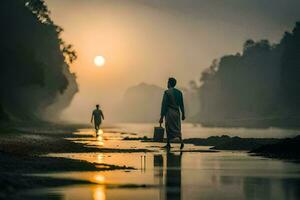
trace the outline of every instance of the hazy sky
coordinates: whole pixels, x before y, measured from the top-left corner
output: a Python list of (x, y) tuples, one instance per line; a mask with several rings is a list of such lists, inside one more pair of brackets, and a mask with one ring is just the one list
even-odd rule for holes
[[(278, 41), (285, 30), (291, 30), (295, 22), (300, 19), (300, 0), (294, 0), (46, 0), (55, 22), (64, 28), (63, 36), (66, 41), (75, 45), (79, 58), (71, 67), (73, 71), (77, 74), (80, 91), (76, 96), (69, 109), (65, 112), (65, 116), (74, 119), (89, 120), (90, 110), (95, 103), (100, 103), (109, 118), (116, 102), (119, 102), (126, 89), (130, 86), (143, 82), (154, 84), (164, 87), (167, 77), (174, 76), (179, 80), (179, 85), (184, 86), (191, 80), (199, 79), (201, 71), (210, 65), (213, 59), (226, 54), (236, 53), (241, 50), (243, 42), (247, 39), (268, 39), (274, 42)], [(97, 68), (92, 61), (97, 54), (105, 57), (107, 61), (103, 68)]]

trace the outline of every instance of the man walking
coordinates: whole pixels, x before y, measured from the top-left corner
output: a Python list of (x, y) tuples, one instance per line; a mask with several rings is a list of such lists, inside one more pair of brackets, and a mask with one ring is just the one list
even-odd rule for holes
[(99, 129), (100, 129), (100, 126), (103, 118), (104, 121), (104, 116), (102, 111), (103, 110), (99, 109), (99, 105), (97, 103), (96, 108), (92, 113), (91, 122), (92, 124), (94, 120), (94, 124), (95, 128), (97, 134)]
[[(164, 92), (161, 108), (161, 117), (159, 121), (159, 123), (163, 123), (163, 119), (165, 118), (165, 124), (167, 136), (167, 144), (165, 148), (169, 149), (171, 148), (170, 141), (175, 138), (179, 138), (181, 143), (180, 149), (184, 148), (184, 144), (182, 139), (181, 126), (181, 119), (185, 121), (185, 112), (184, 107), (183, 96), (181, 91), (175, 88), (177, 82), (175, 78), (169, 78), (167, 87), (169, 88)], [(180, 116), (180, 112), (181, 110), (181, 114)]]

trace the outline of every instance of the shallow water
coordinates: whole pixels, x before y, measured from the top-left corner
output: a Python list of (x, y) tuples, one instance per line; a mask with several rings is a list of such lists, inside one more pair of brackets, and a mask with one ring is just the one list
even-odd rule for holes
[[(211, 136), (220, 136), (222, 135), (237, 136), (245, 138), (245, 137), (264, 138), (277, 138), (292, 137), (300, 134), (300, 130), (296, 129), (292, 129), (270, 128), (259, 128), (261, 129), (255, 128), (250, 129), (248, 128), (219, 128), (203, 127), (199, 124), (183, 123), (182, 128), (183, 138), (205, 138)], [(107, 131), (118, 131), (125, 132), (136, 133), (140, 136), (152, 137), (153, 131), (153, 127), (159, 124), (143, 123), (121, 123), (119, 124), (114, 124), (112, 128), (107, 129)]]
[[(71, 200), (137, 199), (141, 199), (145, 200), (150, 199), (180, 199), (184, 200), (203, 199), (225, 200), (242, 199), (248, 200), (253, 199), (257, 200), (280, 199), (295, 200), (300, 198), (300, 165), (295, 163), (287, 162), (259, 157), (249, 156), (246, 152), (234, 151), (224, 151), (212, 153), (196, 152), (179, 152), (179, 145), (175, 144), (171, 151), (167, 152), (161, 149), (162, 144), (141, 142), (137, 141), (123, 141), (121, 139), (127, 136), (135, 136), (128, 134), (122, 134), (123, 130), (118, 130), (118, 133), (112, 133), (112, 130), (101, 132), (97, 138), (90, 129), (84, 129), (75, 134), (79, 134), (89, 135), (90, 137), (82, 139), (72, 139), (76, 142), (79, 142), (101, 148), (119, 148), (124, 149), (145, 148), (155, 151), (150, 153), (91, 153), (53, 154), (48, 156), (56, 156), (65, 157), (99, 163), (113, 164), (123, 166), (123, 165), (136, 168), (133, 170), (122, 170), (91, 172), (73, 172), (63, 173), (41, 174), (44, 176), (71, 178), (75, 179), (88, 180), (96, 184), (86, 185), (78, 185), (66, 187), (52, 188), (36, 191), (30, 191), (31, 194), (58, 194), (58, 199)], [(186, 145), (185, 149), (188, 150), (208, 149), (209, 147), (199, 147), (191, 145)]]

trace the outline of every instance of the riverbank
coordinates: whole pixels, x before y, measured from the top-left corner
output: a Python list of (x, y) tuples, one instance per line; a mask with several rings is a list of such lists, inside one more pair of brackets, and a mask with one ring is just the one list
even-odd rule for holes
[[(300, 135), (292, 138), (243, 138), (235, 136), (236, 137), (231, 137), (227, 135), (223, 135), (221, 136), (213, 136), (206, 138), (188, 138), (183, 140), (185, 144), (191, 144), (197, 146), (209, 146), (211, 150), (218, 150), (243, 151), (247, 151), (253, 155), (266, 157), (271, 158), (283, 159), (300, 161)], [(125, 137), (124, 140), (132, 141), (137, 140), (143, 142), (156, 142), (151, 140), (153, 138), (143, 137)], [(177, 140), (172, 143), (179, 143), (179, 141)], [(163, 141), (165, 144), (166, 140)]]
[(249, 152), (252, 153), (258, 156), (262, 156), (270, 158), (275, 158), (279, 159), (292, 160), (298, 162), (300, 162), (300, 136), (296, 136), (298, 137), (282, 139), (278, 142), (274, 144), (272, 144), (264, 145), (258, 148), (251, 151)]
[[(63, 125), (56, 125), (52, 124), (47, 126), (38, 126), (32, 127), (28, 125), (23, 126), (9, 127), (9, 126), (2, 128), (0, 135), (0, 183), (1, 187), (0, 192), (0, 199), (33, 199), (33, 197), (21, 193), (28, 189), (34, 189), (50, 187), (55, 187), (76, 184), (92, 184), (88, 181), (68, 179), (57, 179), (46, 177), (38, 177), (29, 174), (57, 172), (78, 171), (102, 171), (124, 169), (133, 169), (129, 167), (106, 164), (89, 163), (91, 162), (65, 158), (49, 157), (43, 156), (52, 153), (65, 153), (102, 152), (99, 148), (88, 146), (78, 143), (73, 142), (67, 139), (74, 137), (73, 132), (81, 125), (71, 125), (67, 126)], [(102, 151), (110, 152), (109, 148)], [(84, 136), (75, 136), (77, 137), (86, 137)]]

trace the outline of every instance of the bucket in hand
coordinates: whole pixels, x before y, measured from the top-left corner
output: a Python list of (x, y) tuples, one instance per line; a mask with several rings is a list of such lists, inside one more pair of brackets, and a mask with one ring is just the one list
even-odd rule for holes
[(161, 122), (159, 127), (154, 127), (154, 130), (153, 141), (159, 142), (163, 142), (164, 135), (164, 131), (165, 129), (161, 126)]

